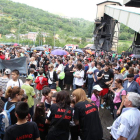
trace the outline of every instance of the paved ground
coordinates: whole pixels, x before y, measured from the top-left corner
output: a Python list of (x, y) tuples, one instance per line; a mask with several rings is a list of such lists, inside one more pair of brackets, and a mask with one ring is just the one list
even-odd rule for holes
[[(103, 129), (103, 138), (106, 140), (110, 140), (110, 132), (109, 134), (110, 131), (106, 129), (106, 127), (111, 126), (113, 122), (113, 119), (111, 115), (109, 110), (105, 109), (100, 109), (99, 112), (100, 117)], [(140, 140), (140, 129), (137, 137), (135, 140)], [(35, 104), (38, 103), (38, 102), (35, 98)], [(25, 80), (25, 78), (19, 78), (22, 79), (24, 82)], [(71, 94), (73, 92), (68, 91), (71, 96)]]

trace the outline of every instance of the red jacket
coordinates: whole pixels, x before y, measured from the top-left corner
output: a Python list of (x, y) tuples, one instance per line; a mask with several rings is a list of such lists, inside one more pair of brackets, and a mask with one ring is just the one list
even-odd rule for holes
[(42, 90), (43, 88), (43, 86), (48, 85), (48, 79), (42, 76), (38, 76), (36, 80), (35, 79), (35, 83), (37, 83), (36, 88), (38, 90)]
[(5, 60), (5, 55), (1, 54), (3, 55), (0, 55), (0, 59)]

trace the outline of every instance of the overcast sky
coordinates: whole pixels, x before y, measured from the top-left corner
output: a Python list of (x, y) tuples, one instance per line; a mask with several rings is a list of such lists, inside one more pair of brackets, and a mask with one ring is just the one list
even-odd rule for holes
[[(103, 0), (11, 0), (17, 2), (24, 3), (31, 6), (42, 9), (49, 12), (53, 13), (57, 14), (56, 13), (66, 16), (70, 17), (74, 17), (83, 18), (87, 20), (94, 21), (94, 20), (96, 16), (96, 4), (105, 1)], [(115, 0), (117, 1), (122, 2), (123, 0)]]

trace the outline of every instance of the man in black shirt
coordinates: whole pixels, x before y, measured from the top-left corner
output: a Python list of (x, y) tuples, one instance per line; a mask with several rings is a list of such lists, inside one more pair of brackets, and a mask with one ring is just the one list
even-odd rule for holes
[(103, 96), (107, 94), (109, 90), (109, 87), (113, 81), (114, 76), (113, 71), (109, 69), (109, 63), (105, 63), (105, 65), (104, 70), (101, 70), (98, 75), (97, 78), (99, 84), (102, 89), (103, 87), (103, 89), (100, 93), (101, 98), (102, 98), (101, 101), (101, 108), (104, 109), (103, 102), (103, 97), (102, 99)]
[(29, 140), (40, 140), (39, 131), (37, 126), (36, 123), (32, 122), (27, 122), (26, 116), (28, 115), (29, 109), (28, 104), (24, 102), (18, 102), (15, 109), (15, 114), (17, 118), (18, 121), (17, 122), (15, 125), (9, 126), (7, 130), (6, 131), (4, 138), (4, 140), (22, 140), (20, 139), (24, 140), (28, 139)]

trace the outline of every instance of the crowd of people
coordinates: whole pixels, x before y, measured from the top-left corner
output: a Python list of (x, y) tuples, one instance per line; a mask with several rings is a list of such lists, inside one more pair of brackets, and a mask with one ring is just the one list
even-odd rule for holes
[[(14, 59), (22, 57), (27, 57), (28, 73), (20, 73), (18, 69), (11, 70), (8, 68), (1, 70), (0, 79), (0, 140), (20, 140), (24, 139), (37, 140), (79, 140), (77, 139), (85, 140), (103, 140), (103, 130), (99, 115), (99, 110), (107, 108), (114, 120), (112, 126), (108, 127), (111, 135), (111, 140), (134, 140), (138, 134), (140, 123), (140, 58), (131, 57), (103, 51), (94, 51), (93, 55), (85, 51), (85, 53), (75, 53), (71, 50), (67, 50), (68, 54), (61, 56), (51, 54), (51, 49), (45, 49), (45, 51), (36, 51), (38, 50), (31, 51), (29, 47), (25, 50), (20, 48), (10, 48), (3, 47), (0, 51), (0, 59), (9, 61), (10, 59)], [(19, 78), (21, 77), (25, 77), (27, 78)], [(25, 81), (20, 80), (25, 79)]]

